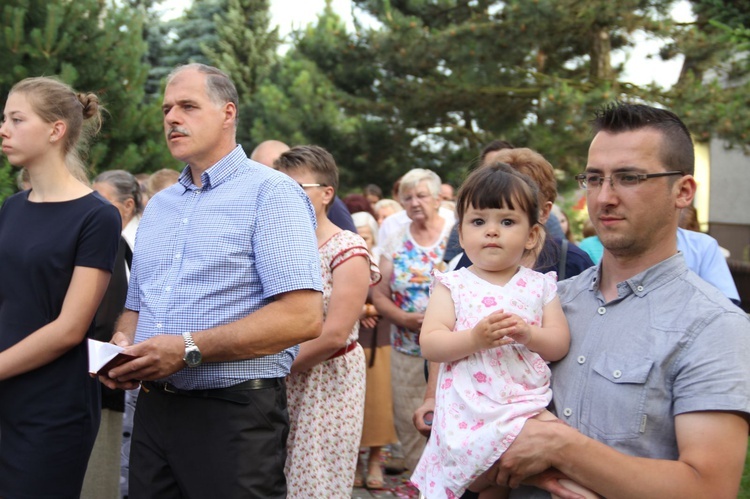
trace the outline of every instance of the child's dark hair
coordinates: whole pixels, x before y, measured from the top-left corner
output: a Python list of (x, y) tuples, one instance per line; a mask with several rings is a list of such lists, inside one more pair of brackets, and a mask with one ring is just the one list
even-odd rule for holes
[(471, 207), (478, 209), (517, 209), (523, 211), (527, 214), (530, 227), (538, 226), (542, 229), (540, 242), (534, 252), (538, 254), (544, 239), (544, 228), (539, 219), (540, 212), (538, 188), (530, 177), (517, 171), (505, 163), (495, 163), (491, 165), (481, 167), (471, 173), (459, 189), (456, 203), (457, 223), (460, 230), (466, 211)]
[(456, 205), (457, 219), (459, 225), (463, 221), (463, 217), (468, 208), (472, 206), (477, 209), (519, 209), (528, 214), (530, 227), (539, 223), (538, 189), (532, 180), (526, 175), (518, 172), (505, 163), (496, 163), (489, 166), (482, 167), (471, 173), (459, 189)]

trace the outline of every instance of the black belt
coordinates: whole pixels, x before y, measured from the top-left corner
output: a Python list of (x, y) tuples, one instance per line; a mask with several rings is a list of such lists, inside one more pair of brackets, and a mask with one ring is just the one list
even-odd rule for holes
[(214, 389), (188, 390), (180, 389), (169, 383), (158, 381), (142, 381), (141, 386), (147, 393), (152, 390), (163, 393), (198, 398), (212, 398), (241, 403), (245, 403), (249, 401), (246, 391), (267, 389), (277, 387), (284, 383), (284, 378), (260, 378), (258, 379), (252, 379), (229, 387)]

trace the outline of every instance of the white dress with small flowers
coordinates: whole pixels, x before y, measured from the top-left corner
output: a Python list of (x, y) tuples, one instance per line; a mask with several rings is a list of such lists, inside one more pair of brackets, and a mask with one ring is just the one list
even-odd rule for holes
[[(438, 381), (435, 412), (430, 440), (411, 479), (428, 499), (460, 497), (469, 485), (499, 459), (521, 430), (526, 420), (542, 412), (551, 401), (550, 372), (545, 360), (519, 343), (512, 344), (478, 352), (458, 361), (441, 364)], [(434, 278), (449, 289), (455, 305), (456, 331), (470, 329), (480, 320), (495, 311), (502, 310), (519, 315), (531, 325), (541, 325), (543, 307), (556, 296), (556, 277), (554, 273), (544, 274), (522, 267), (505, 286), (494, 285), (482, 279), (466, 268), (443, 274), (437, 271)]]
[[(290, 429), (287, 441), (287, 459), (285, 467), (289, 499), (326, 498), (347, 498), (351, 496), (363, 425), (366, 370), (364, 351), (357, 343), (360, 321), (356, 321), (347, 340), (347, 345), (355, 345), (351, 351), (320, 363), (305, 372), (290, 374), (287, 378), (287, 388)], [(320, 246), (323, 297), (324, 319), (327, 315), (333, 284), (333, 271), (338, 266), (351, 258), (364, 257), (370, 262), (370, 285), (376, 284), (381, 278), (380, 272), (369, 253), (365, 242), (360, 236), (349, 231), (340, 231)]]

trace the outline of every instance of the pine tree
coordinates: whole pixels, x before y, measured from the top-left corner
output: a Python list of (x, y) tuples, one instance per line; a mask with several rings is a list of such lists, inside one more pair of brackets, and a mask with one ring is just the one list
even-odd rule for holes
[(146, 47), (143, 38), (143, 17), (141, 12), (129, 6), (100, 0), (54, 1), (24, 0), (6, 0), (0, 11), (0, 66), (6, 69), (0, 75), (0, 94), (4, 100), (13, 84), (26, 77), (43, 75), (56, 76), (80, 91), (91, 91), (97, 94), (107, 110), (102, 130), (90, 150), (88, 161), (92, 174), (106, 169), (121, 168), (134, 172), (147, 171), (176, 164), (167, 151), (162, 134), (160, 110), (150, 105), (144, 105), (144, 84), (148, 71), (144, 58)]
[(378, 183), (389, 189), (391, 182), (397, 178), (412, 150), (419, 147), (401, 139), (405, 133), (397, 117), (372, 112), (374, 93), (368, 89), (377, 73), (366, 47), (359, 46), (353, 33), (349, 33), (342, 19), (334, 12), (329, 3), (316, 22), (295, 35), (295, 45), (272, 71), (269, 77), (259, 88), (253, 104), (253, 118), (251, 134), (254, 143), (268, 139), (282, 140), (292, 145), (313, 143), (324, 147), (332, 153), (340, 170), (341, 193), (357, 189), (368, 183)]
[[(428, 165), (448, 180), (461, 181), (466, 167), (474, 162), (482, 145), (497, 137), (542, 151), (562, 173), (577, 173), (583, 168), (589, 136), (588, 122), (594, 109), (615, 99), (653, 102), (673, 108), (701, 138), (717, 134), (737, 144), (746, 145), (750, 114), (746, 105), (747, 68), (742, 59), (732, 59), (737, 47), (718, 37), (710, 19), (731, 3), (719, 0), (695, 0), (697, 22), (679, 25), (669, 17), (674, 0), (593, 0), (585, 3), (575, 0), (354, 0), (355, 5), (381, 23), (333, 43), (308, 29), (297, 43), (298, 51), (315, 64), (341, 94), (338, 100), (348, 117), (367, 115), (369, 120), (382, 120), (398, 131), (386, 148), (408, 151), (400, 173), (415, 165)], [(685, 55), (685, 67), (679, 83), (669, 90), (655, 85), (637, 86), (623, 80), (623, 66), (613, 64), (613, 54), (633, 46), (636, 31), (674, 42), (661, 54), (665, 59)], [(733, 2), (733, 20), (744, 8)], [(572, 184), (571, 175), (562, 176), (563, 186)], [(720, 79), (703, 78), (718, 73)]]
[(205, 54), (206, 50), (216, 49), (219, 40), (218, 29), (213, 16), (219, 15), (226, 10), (228, 0), (194, 0), (184, 12), (182, 16), (166, 23), (167, 35), (164, 41), (162, 66), (170, 68), (193, 62), (208, 64), (213, 63)]
[(280, 42), (277, 28), (270, 29), (269, 0), (228, 0), (226, 11), (214, 15), (214, 22), (217, 26), (218, 40), (215, 47), (207, 46), (202, 50), (208, 59), (231, 76), (237, 88), (240, 100), (247, 103), (256, 92), (259, 84), (270, 72), (271, 66), (276, 58), (276, 51)]
[(240, 102), (240, 124), (238, 128), (238, 140), (248, 151), (254, 142), (250, 134), (255, 106), (255, 98), (260, 84), (269, 76), (272, 66), (277, 59), (276, 52), (280, 42), (277, 28), (270, 29), (269, 0), (228, 0), (226, 10), (214, 16), (218, 39), (214, 46), (203, 46), (203, 53), (213, 65), (223, 70), (231, 77), (237, 88)]
[(678, 82), (664, 94), (663, 102), (684, 118), (691, 131), (698, 139), (707, 141), (714, 137), (724, 138), (728, 145), (743, 148), (746, 153), (750, 153), (750, 120), (747, 97), (750, 87), (750, 60), (747, 56), (750, 37), (743, 43), (727, 33), (722, 26), (737, 33), (750, 32), (750, 5), (746, 2), (737, 2), (726, 0), (692, 0), (695, 22), (681, 26), (674, 42), (663, 49), (663, 57), (673, 57), (678, 54), (684, 54), (684, 61)]

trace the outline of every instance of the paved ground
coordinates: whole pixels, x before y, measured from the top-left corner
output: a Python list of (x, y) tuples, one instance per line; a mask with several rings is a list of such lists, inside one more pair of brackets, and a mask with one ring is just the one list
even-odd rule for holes
[(383, 490), (369, 490), (365, 488), (354, 488), (351, 497), (354, 499), (388, 498), (415, 499), (418, 497), (418, 492), (414, 489), (406, 485), (406, 481), (408, 478), (408, 473), (404, 473), (399, 475), (384, 475), (385, 481), (385, 486)]
[[(351, 497), (353, 499), (392, 498), (409, 499), (417, 499), (419, 494), (417, 489), (407, 484), (411, 472), (398, 472), (403, 469), (403, 460), (399, 451), (396, 449), (396, 456), (392, 457), (390, 453), (390, 449), (386, 448), (384, 454), (385, 463), (384, 464), (384, 479), (385, 483), (382, 490), (370, 490), (366, 488), (354, 488)], [(367, 462), (367, 453), (361, 453), (360, 458), (362, 463)]]

